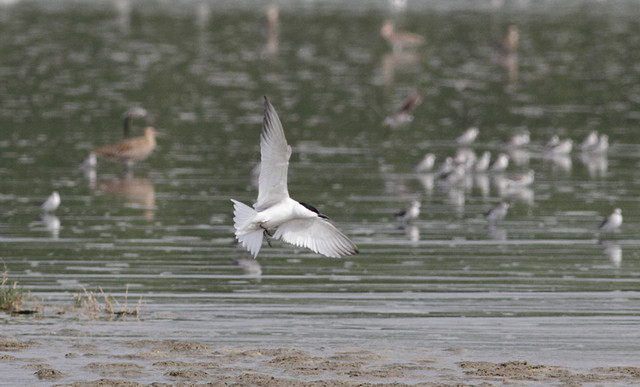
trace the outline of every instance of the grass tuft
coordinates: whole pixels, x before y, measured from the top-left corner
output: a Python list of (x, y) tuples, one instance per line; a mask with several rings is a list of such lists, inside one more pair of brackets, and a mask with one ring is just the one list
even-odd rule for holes
[(2, 272), (2, 278), (0, 282), (0, 311), (12, 314), (25, 314), (23, 315), (39, 313), (37, 309), (24, 309), (22, 306), (25, 300), (30, 293), (26, 293), (22, 288), (18, 286), (18, 282), (14, 281), (10, 283), (6, 265), (4, 265)]
[(117, 318), (128, 316), (139, 318), (143, 300), (142, 295), (138, 300), (137, 305), (133, 308), (129, 308), (128, 303), (128, 287), (127, 285), (125, 294), (124, 305), (121, 305), (115, 297), (105, 294), (102, 288), (99, 287), (97, 294), (93, 291), (89, 291), (85, 288), (82, 288), (83, 292), (74, 296), (75, 300), (75, 307), (86, 310), (95, 317), (101, 315), (105, 315), (110, 318), (112, 317)]
[(5, 266), (2, 272), (2, 279), (0, 283), (0, 310), (8, 313), (12, 313), (15, 311), (21, 310), (21, 306), (24, 298), (24, 290), (18, 286), (18, 282), (9, 283), (8, 272)]
[[(59, 314), (72, 310), (82, 313), (88, 313), (90, 317), (95, 319), (105, 316), (109, 319), (118, 318), (123, 318), (127, 316), (139, 318), (143, 302), (142, 295), (135, 306), (128, 305), (128, 287), (127, 285), (123, 305), (113, 296), (107, 295), (100, 287), (95, 291), (89, 291), (84, 287), (81, 292), (74, 296), (75, 304), (73, 307), (62, 307)], [(22, 306), (25, 302), (39, 304), (37, 299), (18, 285), (18, 281), (10, 281), (6, 265), (3, 266), (0, 284), (0, 312), (4, 312), (15, 315), (29, 315), (39, 313), (39, 309), (43, 309), (42, 305), (36, 308), (26, 309)]]

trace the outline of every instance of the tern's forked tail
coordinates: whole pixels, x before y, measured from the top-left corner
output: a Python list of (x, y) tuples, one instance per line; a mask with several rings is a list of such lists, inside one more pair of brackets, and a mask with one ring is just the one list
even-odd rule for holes
[(264, 230), (256, 226), (252, 222), (257, 213), (253, 208), (233, 199), (230, 200), (234, 203), (234, 224), (236, 239), (256, 258), (262, 245)]

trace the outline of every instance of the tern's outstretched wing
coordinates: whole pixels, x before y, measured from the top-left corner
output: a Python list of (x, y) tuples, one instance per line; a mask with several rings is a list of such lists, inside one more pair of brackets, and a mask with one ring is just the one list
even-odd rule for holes
[(274, 234), (274, 238), (279, 239), (291, 244), (302, 247), (308, 248), (317, 253), (330, 257), (338, 258), (357, 254), (359, 252), (357, 247), (348, 237), (343, 234), (334, 226), (326, 220), (321, 218), (310, 218), (308, 219), (298, 219), (286, 222), (280, 225)]
[(287, 185), (288, 164), (291, 153), (291, 147), (287, 144), (282, 125), (278, 116), (274, 108), (265, 96), (265, 110), (260, 143), (261, 153), (261, 162), (259, 180), (259, 190), (257, 202), (253, 205), (257, 211), (267, 208), (276, 203), (289, 196)]

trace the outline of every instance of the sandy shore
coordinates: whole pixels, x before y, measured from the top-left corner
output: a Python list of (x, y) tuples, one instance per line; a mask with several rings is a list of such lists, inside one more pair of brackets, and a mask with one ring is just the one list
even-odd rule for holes
[[(601, 367), (582, 372), (552, 365), (531, 364), (519, 360), (497, 363), (464, 359), (464, 349), (450, 349), (457, 361), (432, 358), (416, 352), (407, 353), (401, 362), (394, 356), (356, 348), (336, 351), (327, 347), (317, 354), (293, 348), (220, 348), (186, 341), (166, 340), (136, 340), (124, 341), (106, 351), (89, 343), (71, 343), (72, 352), (56, 353), (57, 348), (47, 348), (47, 344), (34, 341), (24, 341), (8, 336), (0, 336), (0, 369), (10, 370), (10, 380), (21, 381), (20, 385), (44, 385), (86, 387), (103, 386), (346, 386), (501, 386), (505, 385), (526, 386), (550, 385), (565, 386), (604, 385), (640, 385), (640, 367)], [(33, 353), (50, 354), (42, 358), (33, 357)]]

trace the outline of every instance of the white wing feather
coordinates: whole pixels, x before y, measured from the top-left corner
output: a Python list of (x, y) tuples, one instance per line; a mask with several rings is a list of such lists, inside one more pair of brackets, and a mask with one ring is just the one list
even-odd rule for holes
[(259, 179), (258, 196), (257, 202), (254, 204), (254, 208), (259, 211), (265, 209), (289, 196), (287, 185), (287, 179), (289, 159), (291, 154), (291, 148), (287, 143), (282, 125), (276, 111), (267, 98), (265, 96), (265, 110), (260, 143), (261, 153), (261, 163)]
[(321, 218), (311, 218), (309, 219), (298, 219), (289, 221), (280, 225), (274, 234), (274, 238), (279, 239), (291, 244), (302, 247), (308, 248), (317, 253), (330, 257), (336, 258), (358, 254), (358, 248), (350, 239), (340, 232), (337, 228), (327, 221)]

